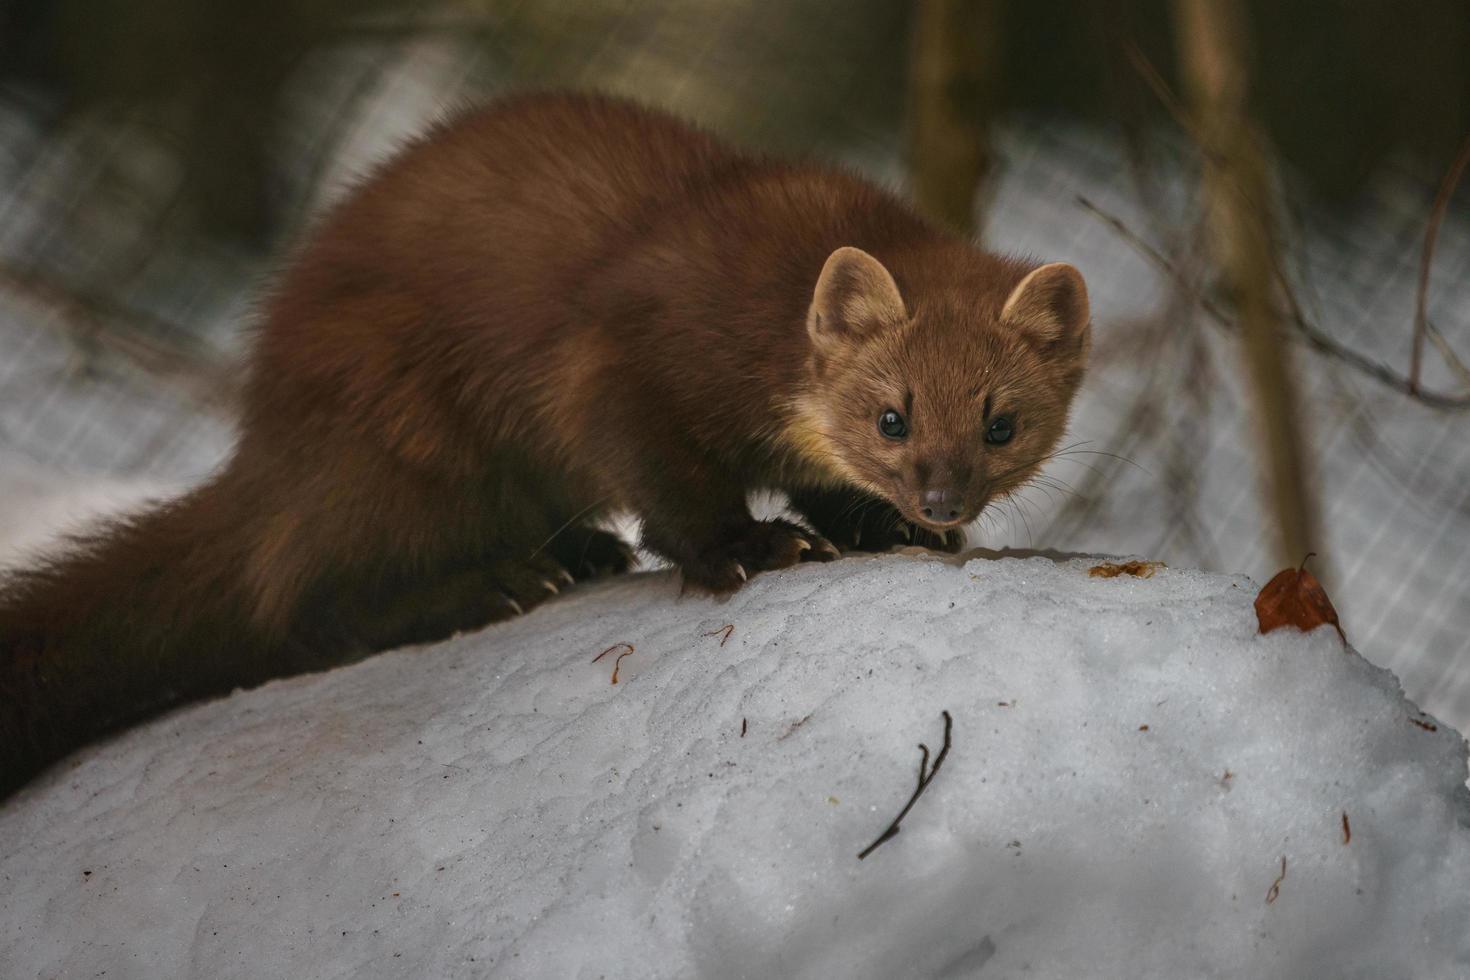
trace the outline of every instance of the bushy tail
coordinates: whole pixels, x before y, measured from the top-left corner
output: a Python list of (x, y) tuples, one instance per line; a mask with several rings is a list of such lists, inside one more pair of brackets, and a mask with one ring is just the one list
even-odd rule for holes
[(241, 568), (247, 560), (237, 494), (228, 493), (229, 473), (176, 501), (77, 538), (59, 557), (0, 579), (0, 800), (10, 794), (55, 760), (103, 734), (161, 712), (178, 703), (229, 691), (233, 687), (283, 672), (278, 656), (265, 656), (269, 643), (253, 626)]

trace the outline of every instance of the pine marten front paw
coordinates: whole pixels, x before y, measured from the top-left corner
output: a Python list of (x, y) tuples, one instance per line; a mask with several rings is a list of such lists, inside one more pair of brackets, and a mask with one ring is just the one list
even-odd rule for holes
[(914, 545), (942, 552), (957, 553), (963, 548), (966, 539), (963, 530), (954, 528), (941, 532), (932, 531), (907, 520), (899, 510), (885, 500), (863, 494), (810, 490), (793, 494), (791, 498), (793, 508), (844, 552), (855, 551), (878, 553), (901, 547)]
[(622, 574), (638, 563), (634, 551), (622, 538), (610, 532), (591, 526), (575, 526), (563, 530), (548, 543), (546, 550), (578, 581)]
[(952, 554), (960, 553), (966, 542), (966, 536), (963, 530), (949, 529), (942, 534), (914, 525), (907, 525), (912, 539), (902, 543), (915, 545), (936, 551)]
[(788, 567), (800, 562), (833, 560), (840, 556), (838, 550), (824, 537), (790, 522), (782, 520), (750, 521), (728, 539), (680, 563), (685, 585), (716, 593), (732, 592), (757, 572)]
[(966, 539), (963, 529), (950, 529), (942, 533), (929, 530), (906, 520), (895, 509), (884, 513), (869, 513), (862, 519), (845, 524), (840, 530), (831, 532), (833, 539), (843, 551), (884, 552), (896, 547), (917, 546), (937, 551), (954, 554), (963, 549)]

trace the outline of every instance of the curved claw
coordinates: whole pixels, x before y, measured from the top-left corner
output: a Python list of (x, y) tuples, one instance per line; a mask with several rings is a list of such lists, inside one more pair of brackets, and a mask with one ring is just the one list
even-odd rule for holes
[(824, 562), (834, 560), (840, 557), (840, 552), (827, 538), (815, 534), (807, 543), (800, 555), (800, 562)]

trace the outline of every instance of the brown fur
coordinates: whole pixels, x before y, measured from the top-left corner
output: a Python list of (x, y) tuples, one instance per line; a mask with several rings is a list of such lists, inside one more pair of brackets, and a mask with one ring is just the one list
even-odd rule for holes
[[(1045, 267), (1036, 288), (1016, 289), (1036, 264), (992, 256), (937, 230), (885, 192), (844, 171), (747, 157), (669, 117), (618, 100), (571, 95), (510, 98), (438, 128), (394, 159), (327, 216), (276, 286), (255, 339), (241, 439), (228, 466), (186, 498), (78, 541), (71, 551), (8, 580), (0, 599), (0, 792), (15, 788), (52, 760), (96, 736), (179, 703), (403, 643), (435, 639), (528, 609), (569, 579), (627, 568), (627, 549), (593, 525), (610, 510), (630, 510), (644, 519), (645, 545), (680, 565), (687, 583), (721, 592), (759, 570), (837, 555), (826, 539), (878, 548), (907, 539), (958, 548), (952, 524), (925, 522), (915, 501), (943, 481), (970, 515), (1029, 476), (1059, 439), (1087, 352), (1086, 292), (1070, 267)], [(751, 519), (745, 499), (752, 489), (782, 489), (815, 529)], [(906, 410), (913, 432), (902, 444), (883, 438), (874, 421), (888, 407)], [(1017, 434), (1006, 447), (983, 442), (990, 417), (1013, 415)]]

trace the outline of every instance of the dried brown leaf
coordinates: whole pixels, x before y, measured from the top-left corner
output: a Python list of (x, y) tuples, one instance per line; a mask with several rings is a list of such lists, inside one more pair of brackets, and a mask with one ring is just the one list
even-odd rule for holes
[(1321, 625), (1332, 625), (1347, 644), (1336, 611), (1320, 583), (1313, 574), (1305, 569), (1306, 560), (1314, 556), (1309, 553), (1299, 568), (1283, 570), (1271, 579), (1258, 595), (1254, 603), (1261, 634), (1285, 627), (1294, 627), (1303, 631), (1309, 631)]
[(1107, 578), (1112, 578), (1124, 575), (1145, 578), (1151, 578), (1157, 569), (1165, 567), (1164, 562), (1132, 560), (1121, 563), (1104, 562), (1091, 568), (1089, 572), (1090, 577)]

